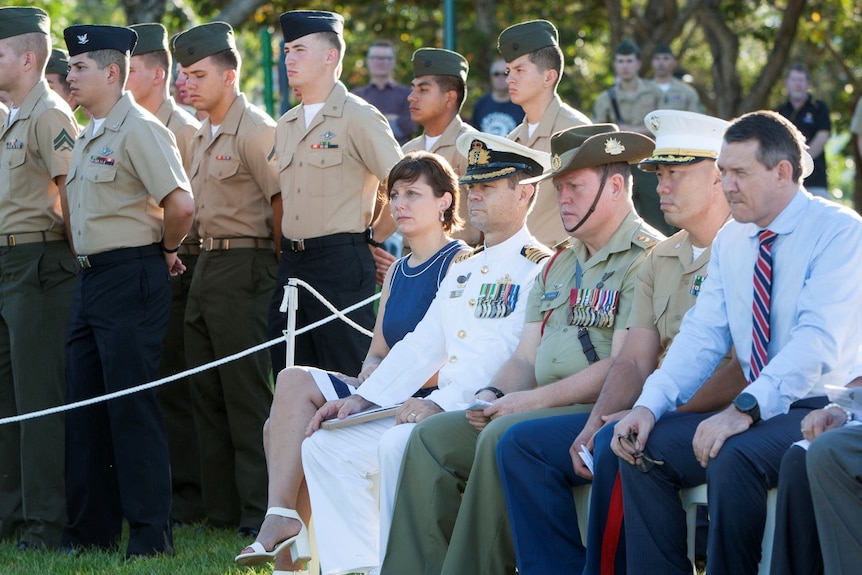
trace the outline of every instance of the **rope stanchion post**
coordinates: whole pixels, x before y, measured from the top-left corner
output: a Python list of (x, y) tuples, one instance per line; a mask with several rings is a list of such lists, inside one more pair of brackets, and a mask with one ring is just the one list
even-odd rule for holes
[(287, 318), (286, 329), (282, 331), (286, 342), (286, 361), (285, 365), (289, 367), (294, 365), (295, 355), (295, 339), (296, 335), (295, 330), (296, 316), (298, 309), (298, 291), (297, 280), (294, 278), (290, 278), (286, 286), (284, 287), (285, 293), (281, 311), (287, 313)]

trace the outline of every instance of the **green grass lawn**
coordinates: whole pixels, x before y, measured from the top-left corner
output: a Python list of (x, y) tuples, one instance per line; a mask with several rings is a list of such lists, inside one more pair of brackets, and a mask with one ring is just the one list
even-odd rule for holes
[(250, 541), (237, 535), (235, 531), (222, 530), (194, 525), (174, 529), (175, 556), (163, 557), (127, 562), (123, 561), (125, 541), (121, 547), (112, 552), (85, 552), (73, 557), (50, 551), (17, 551), (15, 541), (0, 542), (0, 572), (4, 575), (171, 575), (270, 575), (273, 568), (272, 564), (249, 568), (237, 566), (232, 559)]

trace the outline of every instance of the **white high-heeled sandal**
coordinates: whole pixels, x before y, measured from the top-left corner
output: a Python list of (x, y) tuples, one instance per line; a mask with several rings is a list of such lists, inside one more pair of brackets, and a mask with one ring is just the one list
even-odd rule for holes
[(305, 524), (295, 510), (279, 507), (272, 507), (267, 510), (266, 515), (274, 515), (297, 520), (301, 523), (301, 530), (295, 535), (275, 545), (272, 550), (267, 551), (259, 541), (254, 542), (243, 550), (251, 548), (251, 553), (241, 553), (235, 557), (235, 562), (240, 565), (247, 566), (252, 566), (264, 564), (274, 560), (277, 555), (289, 546), (291, 559), (294, 563), (310, 561), (311, 557), (309, 537)]

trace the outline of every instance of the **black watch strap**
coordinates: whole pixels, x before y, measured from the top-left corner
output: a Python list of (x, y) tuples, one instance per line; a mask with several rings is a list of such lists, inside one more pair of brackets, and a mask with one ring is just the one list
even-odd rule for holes
[(474, 395), (478, 395), (481, 392), (486, 390), (492, 392), (498, 399), (503, 397), (505, 395), (504, 392), (497, 388), (492, 386), (486, 386), (476, 391)]
[(160, 244), (160, 245), (162, 252), (170, 254), (176, 253), (179, 251), (181, 244), (172, 249), (167, 248), (164, 243), (164, 241), (163, 240)]
[(365, 232), (365, 242), (370, 245), (374, 247), (382, 247), (384, 243), (374, 240), (373, 235), (373, 231), (371, 227), (368, 227)]

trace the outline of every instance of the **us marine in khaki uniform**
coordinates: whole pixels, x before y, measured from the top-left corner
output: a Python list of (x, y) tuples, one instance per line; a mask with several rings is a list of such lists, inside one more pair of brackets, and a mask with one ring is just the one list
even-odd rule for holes
[[(11, 98), (12, 114), (0, 127), (0, 318), (0, 415), (13, 416), (65, 403), (64, 350), (77, 266), (67, 239), (68, 208), (65, 184), (78, 127), (67, 104), (49, 88), (43, 74), (51, 49), (49, 16), (41, 8), (0, 7), (0, 52), (4, 56), (0, 87)], [(50, 416), (0, 426), (0, 540), (18, 536), (18, 549), (57, 547), (66, 520), (63, 453), (64, 423), (62, 416)]]
[[(135, 98), (136, 103), (157, 117), (174, 134), (187, 174), (190, 166), (189, 142), (200, 127), (199, 121), (175, 103), (169, 95), (169, 82), (172, 66), (168, 46), (166, 29), (159, 23), (146, 23), (130, 26), (138, 35), (138, 41), (132, 53), (127, 88)], [(188, 377), (160, 387), (158, 393), (164, 416), (171, 457), (171, 473), (173, 496), (171, 512), (172, 520), (187, 524), (204, 519), (201, 491), (201, 474)], [(185, 272), (172, 278), (172, 302), (167, 334), (164, 341), (160, 376), (164, 377), (187, 370), (184, 339), (184, 318), (187, 298), (200, 250), (200, 240), (193, 225), (177, 253), (186, 267)]]
[[(589, 118), (579, 111), (563, 103), (556, 92), (563, 73), (563, 55), (558, 43), (558, 32), (553, 24), (544, 20), (535, 20), (511, 26), (503, 31), (498, 38), (498, 49), (508, 64), (507, 81), (512, 102), (521, 106), (525, 113), (524, 121), (507, 137), (532, 149), (546, 153), (550, 152), (550, 138), (554, 133), (576, 126), (590, 123)], [(542, 243), (548, 246), (554, 246), (568, 237), (560, 220), (560, 215), (554, 194), (546, 190), (538, 193), (535, 205), (528, 219), (528, 227)]]
[[(276, 135), (277, 170), (284, 207), (281, 229), (282, 256), (275, 290), (270, 305), (269, 338), (281, 337), (287, 316), (280, 309), (288, 277), (297, 277), (309, 283), (339, 310), (373, 296), (376, 282), (375, 266), (367, 242), (377, 246), (396, 229), (389, 210), (383, 210), (379, 219), (373, 220), (381, 204), (376, 201), (379, 184), (403, 155), (385, 117), (365, 101), (350, 93), (338, 79), (344, 55), (343, 18), (335, 13), (301, 10), (284, 13), (280, 19), (285, 42), (285, 64), (291, 87), (302, 94), (302, 102), (279, 119)], [(314, 366), (343, 373), (357, 373), (367, 350), (368, 337), (336, 320), (296, 337), (295, 364)], [(300, 288), (296, 328), (300, 328), (331, 313), (308, 292)], [(352, 319), (370, 331), (374, 322), (373, 308), (367, 305), (349, 314)], [(271, 347), (273, 369), (276, 373), (285, 366), (285, 346)]]
[[(458, 136), (474, 129), (461, 120), (459, 113), (466, 96), (466, 83), (469, 67), (465, 58), (456, 52), (433, 48), (421, 48), (414, 53), (412, 59), (414, 76), (409, 97), (411, 121), (423, 127), (423, 133), (402, 146), (403, 153), (418, 150), (433, 152), (446, 159), (459, 177), (463, 176), (467, 168), (467, 158), (457, 152), (456, 143)], [(463, 228), (452, 236), (474, 246), (481, 242), (481, 233), (469, 224), (469, 203), (463, 200), (460, 205), (460, 216), (465, 223)], [(461, 197), (466, 198), (466, 186), (461, 186)]]
[[(72, 237), (81, 268), (75, 292), (67, 348), (67, 401), (73, 402), (157, 380), (171, 300), (169, 277), (185, 271), (177, 251), (192, 222), (194, 202), (174, 137), (158, 120), (137, 105), (124, 89), (130, 56), (138, 35), (131, 29), (112, 26), (77, 25), (63, 31), (70, 56), (70, 69), (67, 79), (77, 102), (93, 114), (93, 119), (76, 141), (67, 183)], [(126, 557), (173, 553), (170, 525), (171, 490), (167, 441), (156, 390), (150, 389), (66, 413), (67, 508), (70, 513), (63, 540), (64, 546), (110, 548), (119, 542), (124, 518), (130, 526)]]
[[(262, 111), (249, 103), (238, 87), (241, 64), (230, 25), (215, 21), (191, 29), (175, 37), (174, 50), (186, 76), (186, 89), (193, 105), (209, 114), (190, 142), (191, 163), (190, 176), (196, 199), (196, 228), (202, 242), (202, 250), (190, 290), (185, 319), (186, 354), (189, 365), (201, 365), (257, 345), (266, 340), (266, 307), (272, 294), (277, 267), (276, 238), (280, 238), (281, 204), (273, 150), (275, 122)], [(272, 400), (269, 355), (262, 351), (190, 377), (195, 421), (199, 437), (203, 497), (209, 523), (224, 526), (238, 526), (243, 537), (256, 533), (265, 516), (267, 476), (261, 432)]]
[(639, 133), (621, 132), (612, 124), (579, 125), (551, 137), (551, 169), (540, 176), (523, 180), (527, 184), (553, 178), (560, 217), (572, 240), (549, 260), (530, 291), (523, 331), (513, 356), (499, 368), (487, 387), (476, 390), (475, 399), (491, 402), (488, 407), (448, 412), (419, 423), (411, 435), (405, 453), (398, 485), (411, 487), (398, 490), (382, 575), (423, 572), (459, 575), (466, 573), (514, 573), (515, 556), (495, 456), (497, 441), (504, 432), (517, 422), (553, 415), (590, 411), (613, 359), (626, 339), (626, 326), (631, 308), (638, 269), (649, 251), (663, 236), (642, 221), (631, 203), (630, 164), (646, 158), (653, 149), (653, 141)]

